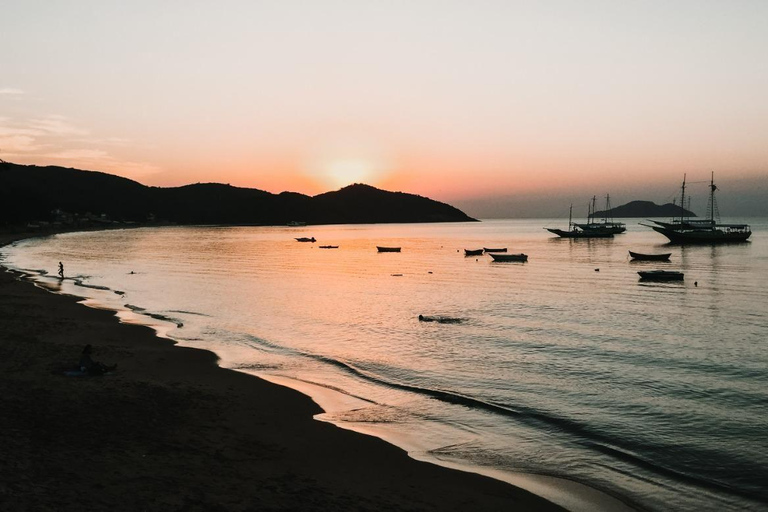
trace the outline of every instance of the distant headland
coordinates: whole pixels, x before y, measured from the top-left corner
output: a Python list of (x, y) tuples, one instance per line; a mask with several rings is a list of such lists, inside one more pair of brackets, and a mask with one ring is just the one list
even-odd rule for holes
[(256, 189), (240, 188), (218, 183), (200, 183), (170, 188), (150, 187), (129, 179), (104, 173), (52, 166), (19, 165), (0, 161), (0, 225), (14, 225), (36, 223), (74, 226), (83, 225), (127, 223), (132, 224), (152, 223), (256, 225), (281, 225), (290, 223), (327, 224), (454, 222), (476, 221), (457, 208), (428, 198), (408, 193), (384, 191), (368, 185), (356, 184), (335, 191), (313, 196), (290, 192), (275, 194)]
[[(659, 217), (679, 217), (681, 214), (681, 206), (670, 203), (662, 205), (658, 205), (650, 201), (635, 200), (607, 211), (598, 211), (593, 215), (597, 218), (603, 218), (607, 216), (615, 218), (636, 218)], [(686, 217), (696, 217), (696, 214), (686, 209), (685, 214)]]

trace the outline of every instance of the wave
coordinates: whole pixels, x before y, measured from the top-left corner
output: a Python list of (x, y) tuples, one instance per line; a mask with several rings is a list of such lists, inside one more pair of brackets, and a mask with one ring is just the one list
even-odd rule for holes
[[(330, 357), (281, 346), (253, 336), (247, 336), (250, 340), (279, 351), (312, 359), (330, 365), (356, 377), (375, 384), (432, 398), (443, 402), (466, 407), (508, 417), (537, 429), (551, 430), (555, 429), (559, 432), (576, 438), (576, 442), (584, 447), (593, 449), (609, 457), (634, 467), (676, 481), (681, 481), (705, 490), (714, 488), (721, 492), (761, 502), (767, 499), (758, 493), (731, 487), (718, 481), (679, 471), (637, 455), (636, 451), (648, 453), (652, 451), (651, 447), (629, 442), (622, 446), (618, 446), (615, 438), (595, 431), (583, 423), (530, 408), (497, 403), (462, 394), (452, 390), (445, 390), (413, 385), (389, 379), (380, 375), (369, 372), (351, 363)], [(348, 392), (322, 383), (310, 382), (310, 383), (347, 394)], [(367, 399), (370, 403), (377, 403)]]

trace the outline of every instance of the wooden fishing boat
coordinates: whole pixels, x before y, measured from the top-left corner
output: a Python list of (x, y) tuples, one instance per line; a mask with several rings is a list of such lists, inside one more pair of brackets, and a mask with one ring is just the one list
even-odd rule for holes
[(587, 223), (574, 223), (575, 226), (585, 231), (609, 234), (620, 234), (626, 232), (626, 224), (619, 222), (615, 222), (612, 217), (612, 209), (609, 195), (606, 195), (606, 205), (603, 213), (604, 217), (599, 222), (596, 218), (596, 196), (593, 196), (590, 209), (588, 207), (588, 216)]
[(466, 256), (477, 256), (482, 255), (484, 251), (483, 249), (471, 250), (464, 249), (465, 255)]
[(301, 242), (309, 242), (313, 243), (317, 241), (316, 240), (314, 237), (298, 237), (300, 238), (295, 238), (296, 241)]
[(377, 251), (380, 252), (401, 252), (401, 247), (391, 247), (377, 246)]
[(323, 249), (336, 249), (340, 247), (337, 245), (320, 245), (322, 246), (318, 246), (318, 248)]
[(528, 258), (528, 255), (523, 253), (517, 254), (503, 254), (489, 253), (495, 262), (527, 262)]
[(485, 248), (483, 249), (485, 253), (505, 253), (507, 252), (507, 248)]
[(653, 270), (649, 271), (639, 271), (640, 279), (643, 280), (666, 281), (680, 281), (684, 280), (684, 273), (679, 271), (657, 270)]
[(746, 224), (720, 224), (716, 218), (718, 210), (715, 199), (715, 192), (717, 188), (714, 184), (713, 172), (709, 186), (710, 194), (707, 210), (709, 219), (686, 219), (685, 198), (686, 181), (685, 176), (681, 188), (681, 214), (679, 219), (673, 219), (671, 223), (651, 220), (655, 225), (640, 224), (652, 229), (668, 238), (672, 243), (689, 244), (713, 244), (746, 242), (752, 234), (750, 226)]
[(629, 251), (629, 254), (633, 260), (644, 261), (669, 261), (671, 253), (656, 254), (646, 254)]
[(590, 229), (581, 227), (572, 221), (572, 204), (569, 211), (569, 219), (568, 230), (563, 230), (555, 228), (544, 228), (546, 230), (563, 238), (611, 238), (615, 235), (612, 231), (608, 230)]

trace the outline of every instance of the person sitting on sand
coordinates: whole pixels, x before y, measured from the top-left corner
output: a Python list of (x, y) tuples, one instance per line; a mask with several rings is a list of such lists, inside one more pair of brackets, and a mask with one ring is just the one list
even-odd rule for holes
[(88, 343), (84, 348), (81, 354), (79, 365), (81, 371), (90, 375), (102, 375), (117, 368), (117, 364), (109, 366), (99, 362), (95, 361), (91, 358), (92, 346)]

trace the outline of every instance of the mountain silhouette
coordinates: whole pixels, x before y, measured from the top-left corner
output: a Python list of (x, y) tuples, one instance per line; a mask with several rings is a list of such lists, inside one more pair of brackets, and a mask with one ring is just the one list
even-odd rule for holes
[[(644, 218), (651, 217), (679, 217), (681, 213), (681, 209), (679, 205), (669, 203), (662, 205), (657, 205), (650, 201), (635, 200), (607, 211), (608, 217), (621, 218), (633, 218), (640, 217)], [(606, 211), (598, 211), (593, 215), (597, 218), (602, 218), (606, 217)], [(685, 217), (696, 217), (696, 214), (688, 210), (685, 210)]]
[(169, 188), (150, 187), (129, 179), (100, 172), (50, 166), (22, 165), (0, 161), (0, 225), (53, 220), (53, 211), (79, 216), (102, 217), (117, 221), (143, 222), (150, 219), (182, 224), (217, 224), (278, 225), (300, 220), (309, 224), (402, 223), (427, 222), (462, 222), (475, 220), (450, 205), (412, 194), (385, 191), (364, 184), (354, 184), (333, 192), (312, 196), (291, 192), (276, 194), (256, 189), (235, 187), (217, 183), (201, 183)]

